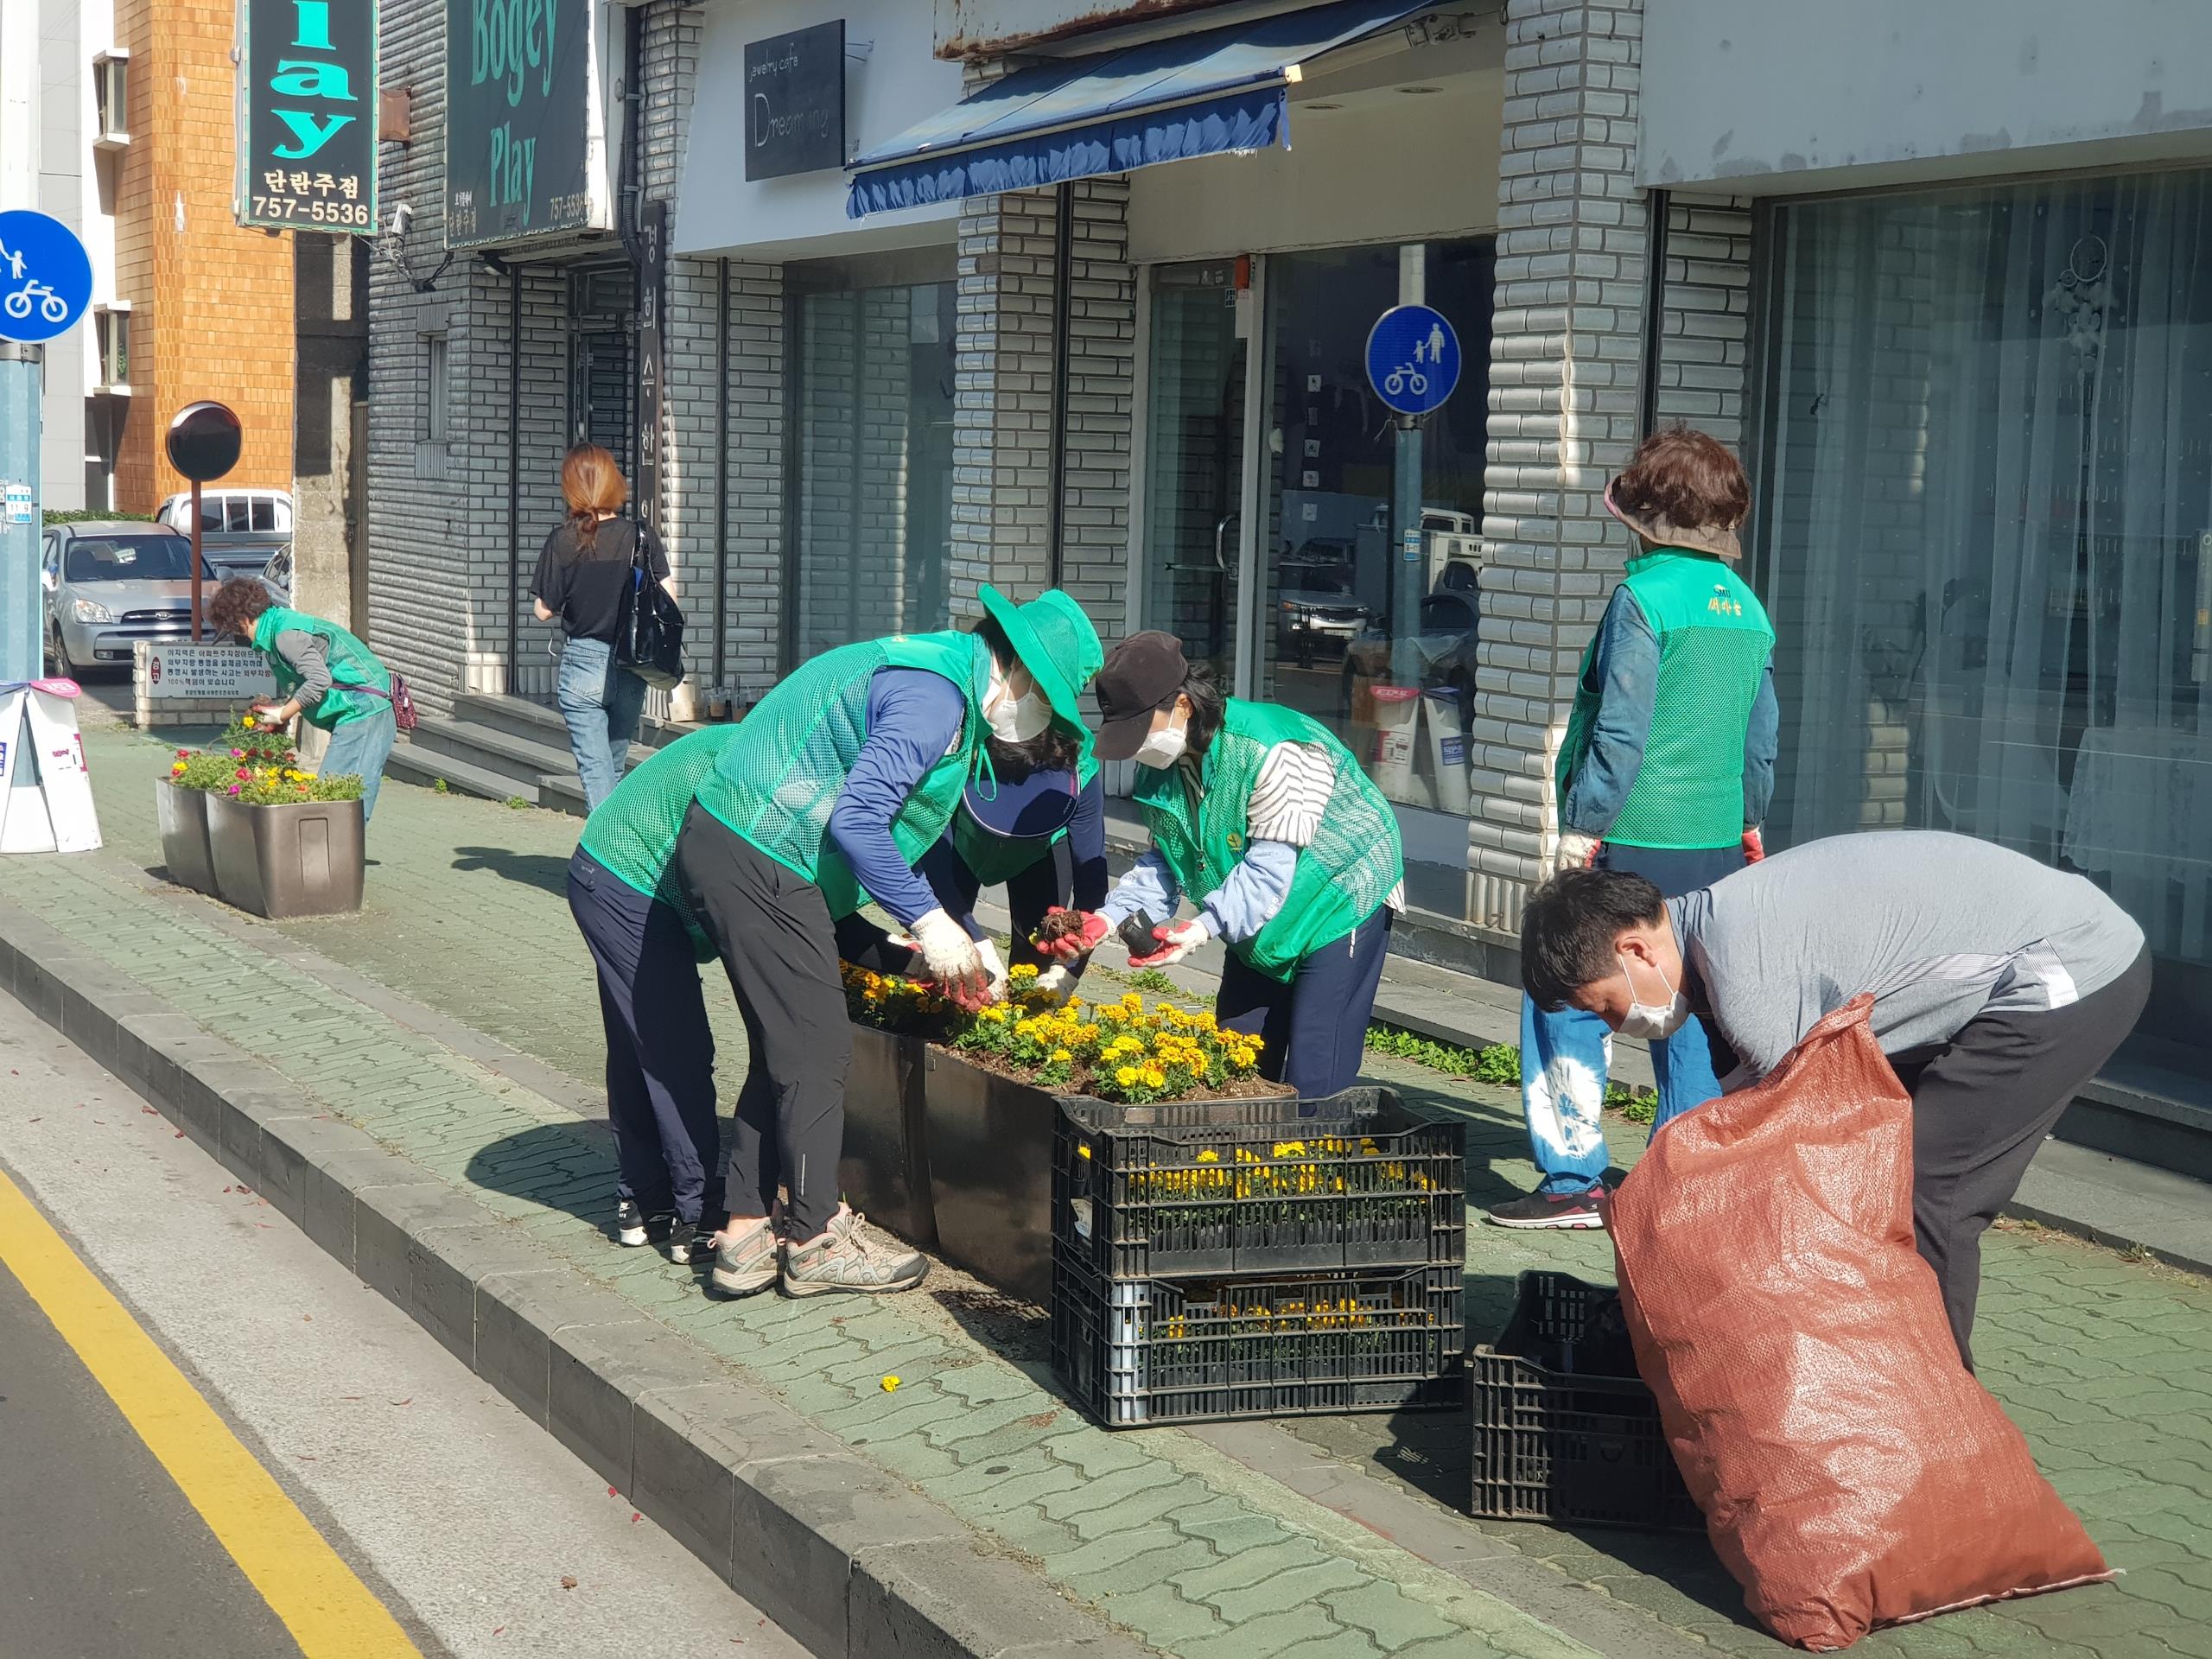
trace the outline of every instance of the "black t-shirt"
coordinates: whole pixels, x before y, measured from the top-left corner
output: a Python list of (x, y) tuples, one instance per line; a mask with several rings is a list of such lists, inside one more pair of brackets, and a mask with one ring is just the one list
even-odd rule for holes
[(653, 575), (664, 580), (670, 575), (665, 553), (655, 533), (632, 518), (616, 518), (599, 524), (592, 547), (585, 549), (574, 520), (566, 522), (546, 538), (532, 582), (532, 594), (559, 616), (567, 636), (613, 641), (619, 623), (621, 596), (640, 537)]

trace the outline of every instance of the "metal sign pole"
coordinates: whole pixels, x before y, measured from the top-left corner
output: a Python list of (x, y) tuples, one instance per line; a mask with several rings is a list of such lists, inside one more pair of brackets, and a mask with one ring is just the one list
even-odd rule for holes
[[(5, 507), (0, 510), (0, 683), (22, 683), (38, 677), (42, 671), (44, 599), (41, 575), (41, 346), (0, 340), (0, 484), (5, 486)], [(6, 732), (0, 740), (12, 744), (18, 734)]]
[(196, 645), (202, 641), (202, 551), (201, 482), (195, 479), (191, 481), (191, 542), (189, 582), (190, 587), (190, 627), (192, 642)]

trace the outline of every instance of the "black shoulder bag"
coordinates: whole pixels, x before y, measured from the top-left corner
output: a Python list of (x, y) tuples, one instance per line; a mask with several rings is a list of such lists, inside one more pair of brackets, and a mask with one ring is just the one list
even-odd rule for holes
[(628, 581), (623, 589), (613, 645), (615, 664), (645, 680), (649, 686), (671, 690), (685, 677), (681, 650), (685, 618), (652, 570), (648, 540), (650, 533), (641, 523), (636, 526)]

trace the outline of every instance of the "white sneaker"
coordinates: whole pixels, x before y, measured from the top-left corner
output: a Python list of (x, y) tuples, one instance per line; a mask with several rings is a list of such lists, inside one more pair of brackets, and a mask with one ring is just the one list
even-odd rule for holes
[(930, 1264), (922, 1254), (880, 1243), (862, 1230), (863, 1217), (842, 1205), (827, 1230), (816, 1240), (785, 1247), (781, 1287), (787, 1296), (803, 1297), (823, 1294), (887, 1294), (912, 1289), (925, 1279)]

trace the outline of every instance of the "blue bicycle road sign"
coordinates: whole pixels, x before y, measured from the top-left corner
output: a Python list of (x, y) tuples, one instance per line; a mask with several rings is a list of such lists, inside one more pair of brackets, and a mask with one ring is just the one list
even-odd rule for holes
[(1440, 313), (1423, 304), (1399, 305), (1382, 314), (1371, 328), (1366, 348), (1366, 370), (1371, 385), (1382, 403), (1400, 415), (1416, 416), (1430, 413), (1447, 400), (1458, 385), (1461, 369), (1460, 348), (1454, 330)]
[(32, 210), (0, 212), (0, 338), (25, 344), (46, 341), (63, 333), (81, 317), (90, 300), (92, 279), (89, 260), (79, 238), (58, 219)]

